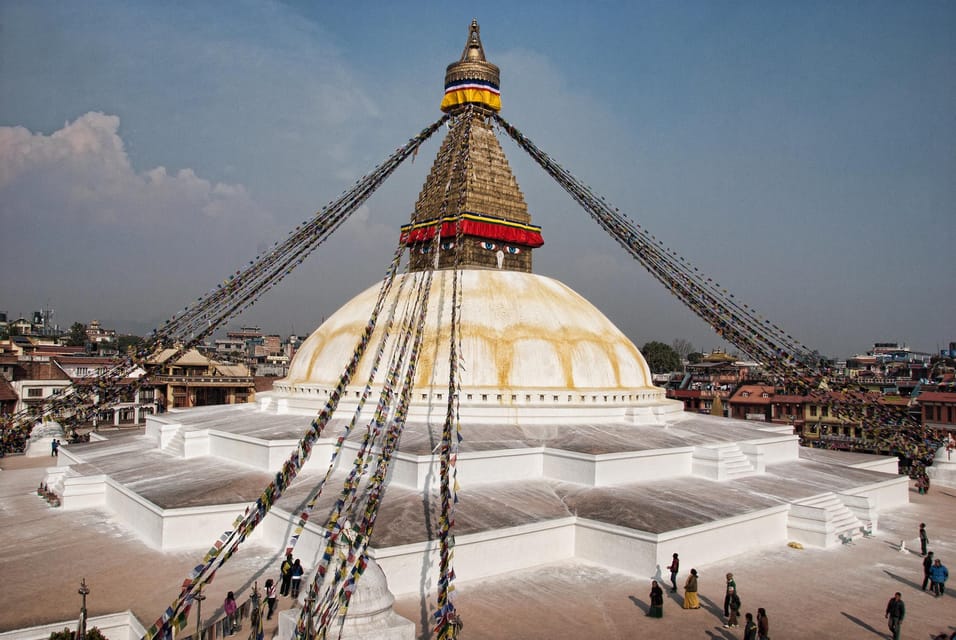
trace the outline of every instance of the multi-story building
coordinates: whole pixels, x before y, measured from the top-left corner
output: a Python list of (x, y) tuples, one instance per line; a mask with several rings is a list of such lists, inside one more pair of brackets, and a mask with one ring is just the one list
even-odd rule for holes
[(206, 357), (193, 348), (174, 360), (176, 349), (166, 349), (150, 361), (159, 369), (151, 375), (151, 382), (156, 390), (157, 401), (162, 409), (184, 408), (220, 404), (235, 404), (255, 401), (255, 382), (248, 367), (243, 364), (223, 364)]
[[(95, 411), (87, 426), (97, 429), (105, 425), (122, 426), (145, 424), (145, 416), (158, 412), (155, 390), (151, 384), (143, 386), (134, 384), (144, 373), (141, 368), (137, 368), (125, 378), (119, 381), (115, 387), (120, 393), (118, 401), (112, 402), (109, 407), (102, 408)], [(97, 379), (117, 365), (117, 361), (109, 357), (73, 357), (53, 357), (53, 362), (68, 375), (73, 385), (81, 387), (97, 384)], [(94, 393), (95, 402), (99, 402), (98, 396)]]
[(773, 402), (775, 389), (772, 385), (744, 384), (739, 386), (735, 393), (728, 400), (730, 417), (741, 419), (771, 422), (773, 418)]
[(923, 424), (933, 429), (942, 437), (949, 433), (956, 433), (956, 393), (933, 391), (927, 391), (919, 394), (916, 401), (919, 408)]
[(114, 344), (116, 341), (116, 331), (112, 329), (106, 329), (102, 327), (99, 321), (94, 319), (88, 324), (86, 331), (87, 341), (94, 344)]
[(680, 400), (684, 403), (686, 411), (712, 414), (715, 401), (718, 397), (723, 408), (722, 415), (727, 415), (728, 401), (739, 385), (751, 377), (757, 365), (749, 362), (737, 362), (735, 358), (722, 351), (716, 350), (710, 354), (706, 355), (700, 363), (686, 365), (686, 373), (673, 375), (667, 386), (667, 397)]

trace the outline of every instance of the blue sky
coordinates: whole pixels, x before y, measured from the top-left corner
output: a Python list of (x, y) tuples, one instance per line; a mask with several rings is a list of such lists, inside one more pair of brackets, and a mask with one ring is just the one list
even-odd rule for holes
[[(838, 357), (863, 351), (875, 341), (900, 341), (927, 352), (956, 337), (956, 36), (956, 4), (949, 2), (658, 2), (306, 3), (247, 2), (187, 3), (0, 1), (0, 217), (5, 233), (0, 309), (14, 316), (52, 305), (61, 324), (97, 318), (122, 331), (146, 332), (202, 294), (346, 189), (412, 135), (438, 118), (445, 66), (460, 56), (471, 18), (478, 18), (486, 53), (502, 70), (503, 116), (609, 201), (809, 347)], [(535, 253), (535, 270), (566, 282), (604, 311), (636, 342), (685, 338), (704, 350), (721, 344), (707, 327), (642, 270), (513, 144), (501, 141), (547, 244)], [(234, 323), (260, 324), (267, 332), (307, 334), (346, 300), (381, 277), (439, 144), (437, 136), (297, 272)]]

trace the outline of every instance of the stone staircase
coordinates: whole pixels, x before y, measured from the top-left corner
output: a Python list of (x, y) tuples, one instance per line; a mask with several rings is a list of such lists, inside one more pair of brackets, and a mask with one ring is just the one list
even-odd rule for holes
[(862, 537), (867, 528), (851, 508), (846, 505), (836, 493), (828, 492), (823, 494), (796, 502), (791, 505), (788, 523), (788, 534), (791, 539), (800, 543), (825, 548), (842, 544), (850, 544), (856, 539)]
[(726, 444), (699, 446), (694, 448), (693, 457), (693, 475), (719, 481), (728, 480), (757, 474), (759, 471), (749, 456), (747, 456), (735, 442)]
[(180, 458), (186, 458), (185, 447), (185, 438), (182, 427), (176, 431), (176, 433), (166, 443), (162, 448), (163, 453)]

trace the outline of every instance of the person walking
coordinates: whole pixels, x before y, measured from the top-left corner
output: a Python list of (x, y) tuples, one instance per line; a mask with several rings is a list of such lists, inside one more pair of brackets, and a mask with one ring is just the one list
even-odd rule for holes
[(696, 569), (692, 569), (685, 583), (685, 593), (683, 605), (683, 609), (700, 609), (700, 604), (698, 596), (698, 574)]
[(677, 583), (676, 581), (678, 573), (679, 565), (679, 558), (677, 553), (673, 553), (672, 562), (668, 568), (670, 572), (670, 578), (672, 585), (671, 591), (676, 593), (677, 589)]
[(267, 608), (267, 614), (266, 619), (271, 620), (273, 616), (277, 599), (277, 586), (274, 580), (270, 578), (265, 582), (265, 592)]
[(292, 555), (290, 551), (287, 555), (280, 567), (280, 595), (284, 597), (289, 595), (291, 586), (292, 568), (294, 564)]
[(734, 578), (733, 573), (726, 573), (726, 581), (725, 596), (723, 606), (723, 613), (725, 618), (728, 618), (730, 614), (730, 594), (736, 591), (736, 584)]
[(226, 615), (228, 631), (227, 635), (232, 635), (238, 630), (238, 609), (233, 591), (229, 591), (224, 602), (224, 611)]
[(745, 615), (745, 623), (743, 640), (757, 640), (758, 629), (753, 617), (753, 613), (747, 612)]
[(649, 595), (650, 601), (649, 613), (645, 614), (649, 617), (662, 618), (663, 614), (663, 590), (657, 582), (656, 580), (652, 580), (651, 590)]
[(888, 627), (892, 635), (892, 640), (899, 640), (902, 621), (905, 617), (905, 605), (901, 598), (901, 592), (896, 592), (894, 596), (888, 602), (886, 608), (885, 617), (888, 622)]
[(729, 602), (729, 614), (727, 623), (723, 625), (726, 628), (734, 628), (738, 627), (738, 620), (741, 603), (734, 587), (730, 587), (728, 596)]
[(297, 598), (299, 594), (301, 582), (304, 571), (301, 565), (300, 560), (296, 559), (291, 570), (291, 597)]
[(765, 609), (761, 607), (758, 611), (756, 620), (757, 624), (757, 636), (758, 640), (770, 640), (769, 631), (769, 620)]
[(920, 523), (919, 528), (919, 537), (921, 548), (921, 555), (926, 557), (927, 553), (928, 537), (926, 530), (926, 526), (925, 523)]
[(922, 563), (924, 574), (922, 584), (922, 590), (926, 592), (927, 585), (931, 583), (931, 570), (934, 563), (934, 553), (930, 550), (924, 558)]
[(938, 597), (944, 595), (945, 591), (945, 583), (948, 578), (948, 569), (943, 565), (939, 559), (935, 559), (933, 565), (930, 570), (930, 576), (932, 583), (931, 589), (934, 596)]
[(51, 457), (58, 457), (58, 451), (60, 444), (58, 439), (54, 438), (51, 444)]

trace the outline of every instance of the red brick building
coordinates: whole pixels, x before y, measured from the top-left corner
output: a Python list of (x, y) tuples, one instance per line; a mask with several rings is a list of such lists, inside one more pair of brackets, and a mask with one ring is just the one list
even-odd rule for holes
[(920, 394), (916, 401), (919, 406), (922, 422), (928, 427), (943, 433), (956, 432), (956, 393), (932, 391), (927, 391)]

